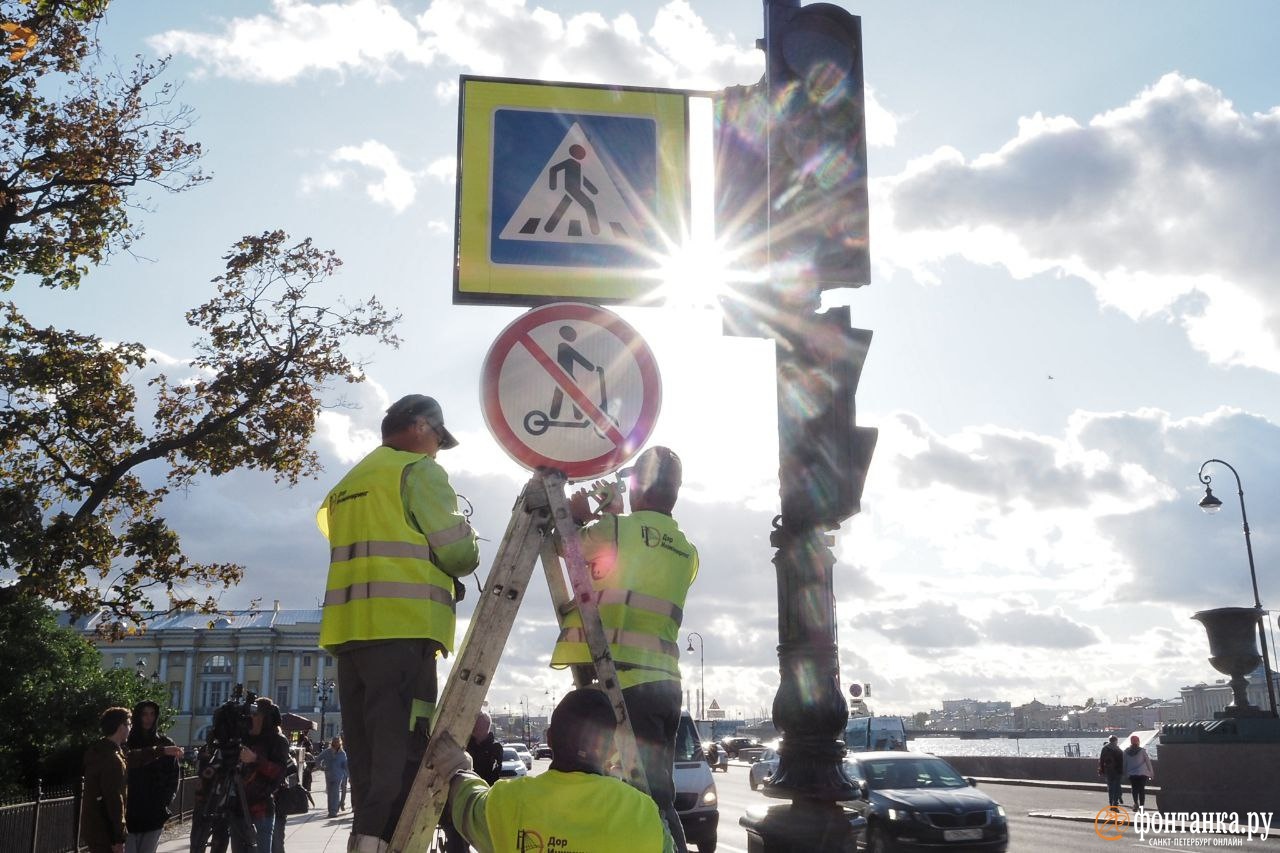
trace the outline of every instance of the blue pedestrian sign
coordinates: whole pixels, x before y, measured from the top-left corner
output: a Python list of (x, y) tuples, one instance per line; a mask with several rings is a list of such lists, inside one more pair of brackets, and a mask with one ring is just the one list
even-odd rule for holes
[(687, 92), (568, 85), (462, 77), (455, 302), (524, 305), (572, 298), (603, 302), (651, 302), (658, 279), (653, 273), (673, 247), (683, 243), (689, 218)]

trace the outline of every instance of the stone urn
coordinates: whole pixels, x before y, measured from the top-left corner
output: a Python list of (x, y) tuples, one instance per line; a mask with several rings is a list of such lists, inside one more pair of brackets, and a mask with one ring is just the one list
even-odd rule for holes
[(1258, 667), (1262, 660), (1257, 643), (1259, 613), (1257, 609), (1246, 607), (1224, 607), (1197, 612), (1191, 618), (1202, 623), (1208, 636), (1210, 651), (1209, 663), (1219, 672), (1230, 677), (1229, 684), (1233, 693), (1233, 700), (1226, 710), (1229, 715), (1258, 713), (1257, 707), (1250, 704), (1247, 698), (1248, 674)]

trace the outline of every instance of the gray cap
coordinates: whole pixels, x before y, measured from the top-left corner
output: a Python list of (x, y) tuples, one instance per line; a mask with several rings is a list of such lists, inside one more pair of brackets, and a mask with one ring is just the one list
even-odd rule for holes
[(441, 406), (434, 398), (418, 394), (410, 394), (399, 399), (387, 409), (386, 414), (393, 417), (416, 416), (423, 416), (427, 422), (440, 435), (440, 449), (450, 449), (459, 445), (457, 440), (445, 427)]

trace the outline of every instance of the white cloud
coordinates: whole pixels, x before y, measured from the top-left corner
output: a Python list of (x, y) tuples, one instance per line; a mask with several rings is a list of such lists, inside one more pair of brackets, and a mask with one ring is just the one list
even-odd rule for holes
[(310, 3), (299, 0), (273, 0), (271, 13), (230, 20), (219, 35), (171, 29), (148, 40), (151, 47), (161, 54), (190, 55), (204, 70), (222, 76), (268, 83), (288, 82), (305, 75), (323, 71), (342, 73), (353, 71), (387, 75), (396, 62), (430, 63), (432, 56), (415, 27), (388, 0), (348, 0), (330, 3)]
[[(375, 140), (367, 140), (358, 145), (341, 146), (329, 155), (329, 162), (340, 165), (336, 167), (326, 166), (302, 176), (299, 184), (303, 194), (341, 189), (349, 183), (362, 182), (367, 196), (376, 203), (386, 206), (398, 214), (412, 205), (417, 195), (417, 185), (436, 164), (419, 174), (401, 164), (397, 154), (384, 144)], [(341, 164), (353, 164), (361, 169), (346, 168)]]
[(1068, 117), (1033, 116), (1020, 122), (1017, 135), (998, 150), (969, 160), (947, 147), (909, 165), (901, 175), (874, 182), (877, 262), (889, 268), (900, 267), (935, 281), (938, 264), (948, 256), (961, 256), (982, 264), (1002, 265), (1018, 278), (1051, 271), (1083, 277), (1093, 285), (1101, 302), (1137, 317), (1165, 314), (1184, 324), (1191, 342), (1218, 363), (1252, 365), (1280, 373), (1280, 293), (1272, 283), (1280, 261), (1280, 147), (1280, 107), (1263, 114), (1241, 114), (1221, 92), (1197, 80), (1170, 73), (1127, 104), (1082, 124)]

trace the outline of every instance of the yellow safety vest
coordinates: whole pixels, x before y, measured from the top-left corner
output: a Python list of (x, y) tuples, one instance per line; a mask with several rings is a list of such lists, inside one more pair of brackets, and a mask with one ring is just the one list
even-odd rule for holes
[(660, 853), (664, 848), (664, 824), (652, 799), (617, 779), (588, 773), (549, 770), (536, 777), (529, 776), (499, 781), (488, 792), (484, 814), (494, 853), (522, 853), (526, 851), (569, 851), (575, 853)]
[[(623, 516), (607, 516), (582, 531), (584, 553), (591, 566), (593, 589), (612, 657), (619, 668), (619, 682), (624, 688), (648, 681), (680, 680), (678, 636), (687, 592), (698, 571), (698, 554), (670, 516), (648, 510)], [(555, 667), (592, 662), (579, 614), (576, 610), (566, 616), (550, 663)]]
[(352, 468), (328, 496), (317, 519), (331, 546), (330, 563), (321, 622), (320, 646), (331, 652), (346, 642), (362, 640), (431, 638), (452, 651), (455, 631), (455, 604), (452, 578), (432, 562), (432, 548), (427, 536), (412, 527), (406, 519), (400, 484), (406, 467), (430, 457), (383, 447), (377, 448)]

